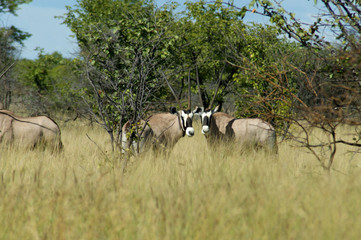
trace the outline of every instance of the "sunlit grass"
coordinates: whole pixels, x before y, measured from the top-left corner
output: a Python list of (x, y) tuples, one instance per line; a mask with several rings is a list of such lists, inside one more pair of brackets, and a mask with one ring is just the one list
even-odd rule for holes
[(361, 235), (361, 165), (357, 155), (345, 154), (350, 148), (340, 145), (333, 168), (329, 174), (322, 169), (314, 158), (303, 149), (293, 148), (286, 142), (279, 145), (279, 153), (276, 157), (263, 152), (242, 154), (232, 153), (229, 148), (210, 152), (199, 130), (193, 138), (186, 137), (180, 140), (168, 158), (148, 153), (138, 158), (133, 158), (128, 165), (127, 171), (123, 175), (119, 158), (112, 154), (107, 134), (98, 127), (76, 122), (65, 126), (61, 126), (64, 152), (58, 155), (39, 150), (29, 151), (4, 147), (0, 151), (0, 239), (359, 239)]

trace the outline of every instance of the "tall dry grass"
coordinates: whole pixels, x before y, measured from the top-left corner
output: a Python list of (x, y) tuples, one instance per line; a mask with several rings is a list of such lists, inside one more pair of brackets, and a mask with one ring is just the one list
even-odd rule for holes
[(42, 150), (27, 151), (5, 147), (0, 150), (0, 239), (7, 239), (273, 239), (361, 239), (361, 163), (357, 156), (345, 153), (350, 149), (339, 146), (333, 170), (329, 174), (322, 170), (316, 160), (304, 150), (291, 147), (289, 143), (282, 143), (279, 147), (279, 156), (270, 156), (263, 152), (242, 154), (232, 153), (229, 148), (210, 152), (198, 127), (195, 137), (181, 139), (168, 158), (148, 153), (137, 159), (132, 159), (124, 176), (119, 159), (110, 152), (108, 136), (101, 129), (77, 122), (62, 128), (62, 137), (65, 149), (61, 155), (54, 155)]

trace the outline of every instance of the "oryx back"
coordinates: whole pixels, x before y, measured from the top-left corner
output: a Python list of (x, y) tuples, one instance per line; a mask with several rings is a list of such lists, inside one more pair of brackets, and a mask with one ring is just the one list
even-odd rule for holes
[(0, 142), (9, 142), (17, 145), (23, 147), (30, 147), (32, 148), (40, 144), (52, 148), (52, 150), (58, 151), (62, 149), (63, 146), (61, 141), (61, 137), (60, 130), (58, 126), (55, 121), (46, 116), (26, 117), (20, 117), (7, 110), (0, 110)]
[(265, 121), (261, 119), (257, 118), (247, 118), (245, 119), (235, 119), (229, 122), (226, 128), (226, 135), (231, 139), (233, 139), (244, 147), (254, 147), (258, 148), (258, 147), (277, 152), (276, 138), (276, 134), (274, 129), (272, 125)]
[(177, 115), (168, 113), (160, 113), (152, 116), (148, 119), (149, 124), (154, 134), (154, 141), (156, 145), (158, 145), (166, 147), (173, 147), (178, 140), (182, 137), (184, 136), (183, 133), (179, 120), (179, 118)]

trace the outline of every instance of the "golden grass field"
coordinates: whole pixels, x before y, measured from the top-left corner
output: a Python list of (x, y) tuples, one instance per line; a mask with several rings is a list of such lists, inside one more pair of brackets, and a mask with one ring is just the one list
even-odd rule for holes
[[(59, 155), (53, 155), (47, 151), (35, 150), (29, 151), (4, 147), (0, 150), (0, 239), (203, 239), (361, 239), (361, 165), (360, 156), (345, 153), (350, 149), (340, 145), (332, 170), (329, 174), (321, 168), (313, 156), (307, 153), (305, 149), (295, 148), (286, 142), (279, 144), (279, 156), (269, 156), (265, 153), (231, 154), (229, 149), (209, 154), (205, 140), (196, 125), (196, 135), (192, 138), (185, 137), (176, 145), (169, 158), (153, 156), (152, 152), (132, 160), (123, 176), (119, 157), (111, 153), (108, 135), (98, 127), (79, 122), (75, 122), (65, 126), (61, 124), (64, 152)], [(90, 141), (86, 134), (97, 144)]]

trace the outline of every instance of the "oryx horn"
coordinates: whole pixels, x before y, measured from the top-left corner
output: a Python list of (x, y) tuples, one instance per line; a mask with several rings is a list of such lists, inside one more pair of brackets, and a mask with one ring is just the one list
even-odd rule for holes
[(191, 110), (191, 86), (190, 75), (190, 71), (189, 69), (188, 78), (188, 110)]
[(205, 107), (203, 102), (201, 93), (201, 89), (199, 81), (199, 78), (198, 67), (196, 64), (196, 78), (198, 90), (199, 100), (201, 104), (201, 106)]
[(216, 89), (213, 97), (209, 106), (209, 109), (212, 109), (214, 101), (218, 92), (221, 82), (223, 74), (225, 67), (226, 62), (224, 62), (224, 65), (220, 74), (218, 77), (218, 81)]
[(164, 76), (165, 81), (166, 79), (167, 84), (171, 91), (178, 105), (179, 109), (182, 109), (182, 105), (179, 99), (175, 93), (174, 89), (172, 87), (166, 77)]
[(9, 67), (4, 67), (0, 72), (2, 72), (0, 76), (0, 79), (12, 68), (15, 63), (14, 61), (13, 63), (8, 66)]

